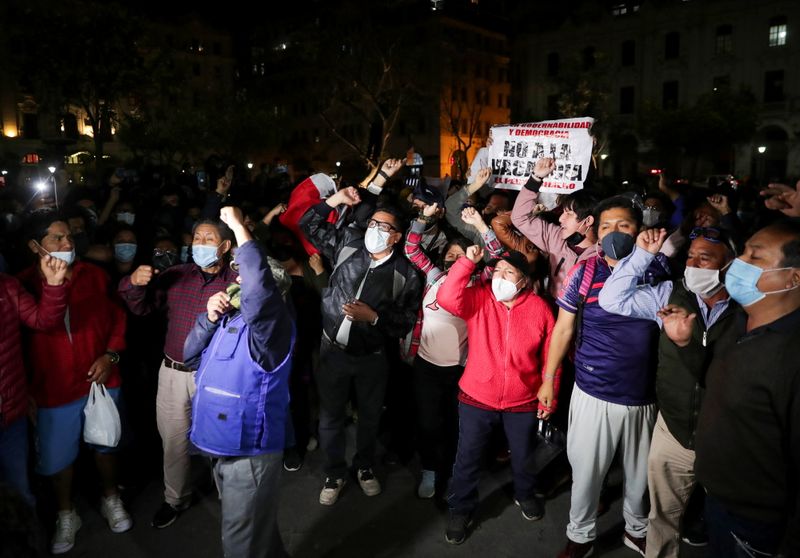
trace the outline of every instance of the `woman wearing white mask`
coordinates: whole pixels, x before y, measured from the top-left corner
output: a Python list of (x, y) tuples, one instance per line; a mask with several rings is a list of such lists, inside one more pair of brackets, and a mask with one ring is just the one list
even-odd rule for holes
[(459, 439), (449, 498), (450, 515), (445, 538), (450, 544), (459, 544), (465, 540), (478, 500), (477, 490), (482, 455), (495, 425), (502, 424), (509, 443), (516, 501), (525, 520), (534, 521), (543, 517), (544, 505), (535, 495), (536, 478), (524, 465), (533, 452), (537, 417), (547, 418), (554, 409), (560, 371), (544, 379), (542, 373), (555, 318), (547, 303), (532, 291), (530, 278), (526, 274), (529, 266), (524, 254), (514, 251), (502, 256), (494, 266), (491, 283), (480, 282), (468, 287), (469, 281), (484, 251), (477, 246), (470, 246), (465, 257), (455, 261), (438, 293), (438, 302), (442, 308), (466, 321), (469, 341), (466, 367), (459, 383)]

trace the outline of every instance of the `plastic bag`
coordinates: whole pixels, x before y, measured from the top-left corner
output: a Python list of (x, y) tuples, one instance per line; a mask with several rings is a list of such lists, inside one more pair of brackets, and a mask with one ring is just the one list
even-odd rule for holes
[(103, 385), (93, 382), (84, 411), (85, 417), (83, 436), (85, 442), (99, 446), (116, 447), (121, 439), (121, 423), (118, 410), (114, 401)]

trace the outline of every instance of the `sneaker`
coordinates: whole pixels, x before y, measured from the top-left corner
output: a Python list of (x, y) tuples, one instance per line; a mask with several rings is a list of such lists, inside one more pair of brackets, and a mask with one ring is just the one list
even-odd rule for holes
[(704, 547), (708, 545), (708, 536), (706, 533), (694, 532), (689, 532), (681, 537), (681, 540), (688, 545), (694, 547)]
[(638, 538), (633, 536), (626, 532), (624, 535), (623, 540), (624, 545), (632, 550), (639, 553), (640, 555), (645, 556), (646, 552), (646, 537), (642, 537)]
[(100, 511), (102, 516), (106, 519), (112, 532), (117, 533), (122, 533), (132, 528), (132, 519), (124, 507), (119, 495), (116, 494), (111, 496), (103, 498)]
[(62, 554), (67, 552), (74, 547), (76, 533), (80, 528), (82, 524), (77, 512), (74, 509), (69, 511), (59, 511), (54, 535), (52, 540), (51, 551), (54, 554)]
[(427, 470), (423, 470), (420, 484), (419, 484), (417, 493), (419, 498), (427, 499), (435, 497), (435, 487), (436, 475), (435, 471)]
[(536, 521), (541, 519), (544, 514), (544, 506), (539, 498), (535, 498), (521, 502), (515, 499), (515, 504), (520, 507), (523, 518), (529, 521)]
[(303, 460), (298, 451), (294, 446), (285, 450), (283, 461), (283, 466), (286, 471), (293, 472), (300, 470), (303, 464)]
[(451, 513), (446, 527), (445, 538), (449, 544), (458, 545), (462, 544), (467, 538), (468, 531), (472, 524), (471, 518), (467, 515), (453, 514)]
[(381, 493), (381, 487), (379, 482), (375, 477), (371, 469), (367, 468), (358, 470), (358, 481), (365, 495), (370, 496), (375, 496)]
[(158, 529), (162, 529), (167, 527), (175, 522), (179, 515), (189, 507), (188, 504), (181, 507), (174, 506), (166, 502), (163, 502), (151, 521), (151, 526)]
[(335, 479), (328, 477), (325, 481), (323, 488), (320, 493), (319, 503), (323, 505), (333, 505), (338, 499), (340, 493), (346, 481), (343, 478)]
[(577, 543), (568, 539), (567, 544), (558, 556), (558, 558), (584, 558), (592, 555), (594, 549), (593, 542), (583, 543)]
[(310, 436), (307, 444), (306, 449), (309, 452), (316, 450), (319, 444), (317, 438), (314, 436)]

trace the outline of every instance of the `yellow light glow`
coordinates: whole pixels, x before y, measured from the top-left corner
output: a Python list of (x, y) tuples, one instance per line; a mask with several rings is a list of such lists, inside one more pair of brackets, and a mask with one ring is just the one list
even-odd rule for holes
[(15, 125), (8, 124), (3, 127), (4, 128), (3, 132), (5, 136), (12, 138), (17, 136), (18, 135), (18, 131)]

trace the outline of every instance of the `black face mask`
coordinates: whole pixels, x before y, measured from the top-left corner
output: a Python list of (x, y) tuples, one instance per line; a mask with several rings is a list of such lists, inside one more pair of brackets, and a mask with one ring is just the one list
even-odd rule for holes
[(568, 246), (573, 248), (577, 246), (586, 239), (586, 235), (576, 231), (564, 240)]
[(443, 264), (444, 270), (445, 272), (449, 271), (449, 270), (455, 262), (457, 260), (452, 260), (450, 261), (444, 261)]
[(152, 259), (153, 267), (160, 272), (162, 272), (178, 263), (179, 257), (177, 253), (169, 252), (164, 252), (159, 254), (155, 254)]
[(602, 248), (605, 255), (615, 260), (621, 260), (630, 254), (634, 250), (636, 239), (630, 235), (618, 231), (614, 231), (606, 235), (602, 241)]
[(76, 254), (80, 256), (84, 255), (88, 252), (90, 245), (90, 240), (87, 233), (83, 232), (72, 235), (74, 245)]

